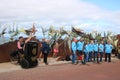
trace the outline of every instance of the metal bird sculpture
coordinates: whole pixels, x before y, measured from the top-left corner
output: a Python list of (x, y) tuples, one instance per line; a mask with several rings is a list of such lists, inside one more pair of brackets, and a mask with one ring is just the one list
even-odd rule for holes
[(7, 32), (5, 32), (7, 28), (4, 28), (0, 34), (1, 37), (4, 37), (4, 34)]
[(45, 37), (45, 33), (50, 30), (45, 28), (44, 29), (41, 25), (41, 29), (44, 37)]

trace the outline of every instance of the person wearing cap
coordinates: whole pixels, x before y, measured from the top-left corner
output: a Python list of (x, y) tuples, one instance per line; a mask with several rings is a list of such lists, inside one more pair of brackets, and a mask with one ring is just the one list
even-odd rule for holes
[(107, 61), (110, 62), (111, 62), (111, 55), (113, 47), (110, 42), (109, 40), (108, 42), (105, 46), (105, 61), (109, 60)]

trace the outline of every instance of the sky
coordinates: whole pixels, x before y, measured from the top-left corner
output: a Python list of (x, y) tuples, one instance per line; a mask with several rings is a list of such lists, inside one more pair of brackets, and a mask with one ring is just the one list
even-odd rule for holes
[(33, 26), (32, 25), (34, 22), (38, 29), (42, 26), (46, 28), (51, 25), (56, 27), (58, 28), (62, 26), (63, 26), (68, 29), (70, 29), (70, 26), (74, 26), (83, 30), (86, 32), (93, 31), (95, 30), (100, 32), (109, 31), (118, 34), (120, 33), (120, 0), (0, 0), (0, 26), (4, 27), (7, 25), (11, 25), (16, 24), (18, 28), (19, 27), (29, 28)]

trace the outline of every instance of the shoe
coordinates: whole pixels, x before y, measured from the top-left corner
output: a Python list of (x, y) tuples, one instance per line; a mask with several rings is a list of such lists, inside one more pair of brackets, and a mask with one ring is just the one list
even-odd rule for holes
[(86, 62), (82, 61), (82, 64), (86, 64)]
[(73, 65), (77, 65), (77, 63), (72, 63)]
[(80, 62), (78, 61), (75, 63), (78, 64)]
[(48, 63), (44, 63), (47, 65), (48, 65)]
[(77, 65), (77, 63), (74, 63), (74, 65)]
[(98, 64), (101, 62), (97, 61)]
[(39, 60), (40, 61), (41, 61), (40, 57)]

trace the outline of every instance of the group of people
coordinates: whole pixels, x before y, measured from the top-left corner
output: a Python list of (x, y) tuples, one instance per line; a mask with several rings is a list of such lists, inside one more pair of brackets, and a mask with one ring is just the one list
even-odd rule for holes
[[(111, 54), (113, 47), (110, 43), (110, 41), (107, 41), (107, 43), (104, 43), (102, 40), (99, 44), (97, 40), (92, 41), (94, 40), (89, 41), (91, 42), (87, 41), (85, 42), (82, 38), (79, 40), (78, 40), (75, 38), (74, 37), (71, 44), (72, 58), (72, 64), (77, 64), (80, 59), (81, 61), (81, 62), (85, 64), (87, 62), (96, 62), (98, 63), (103, 61), (103, 57), (105, 52), (105, 61), (111, 62)], [(40, 58), (43, 54), (44, 56), (44, 60), (43, 60), (46, 65), (48, 65), (47, 59), (48, 55), (51, 51), (51, 49), (49, 45), (49, 40), (45, 40), (43, 37), (40, 47), (41, 47), (41, 53), (39, 57)], [(20, 39), (19, 40), (17, 44), (18, 51), (23, 54), (24, 54), (24, 49), (25, 45), (27, 42), (32, 40), (32, 37), (30, 37), (26, 40), (24, 41), (22, 36), (18, 38)], [(58, 55), (59, 49), (59, 45), (57, 41), (56, 41), (53, 47), (53, 57), (56, 57)]]
[[(20, 35), (18, 42), (17, 41), (17, 46), (19, 54), (18, 64), (20, 61), (20, 57), (23, 56), (24, 56), (25, 44), (30, 41), (34, 40), (34, 37), (30, 36), (31, 37), (27, 37), (29, 38), (24, 41), (24, 38), (21, 36)], [(47, 66), (48, 64), (47, 60), (48, 54), (49, 54), (51, 50), (49, 44), (49, 40), (46, 40), (43, 38), (40, 46), (41, 50), (40, 58), (41, 57), (43, 53), (44, 57), (44, 62)]]
[(105, 61), (111, 62), (111, 55), (113, 47), (110, 42), (111, 41), (107, 41), (107, 43), (104, 43), (102, 40), (99, 44), (97, 40), (92, 41), (94, 40), (89, 41), (91, 42), (87, 41), (85, 42), (82, 38), (79, 40), (78, 40), (75, 38), (73, 38), (71, 46), (72, 56), (72, 64), (77, 64), (80, 59), (82, 63), (85, 64), (87, 62), (97, 62), (98, 63), (103, 61), (103, 57), (105, 53)]

